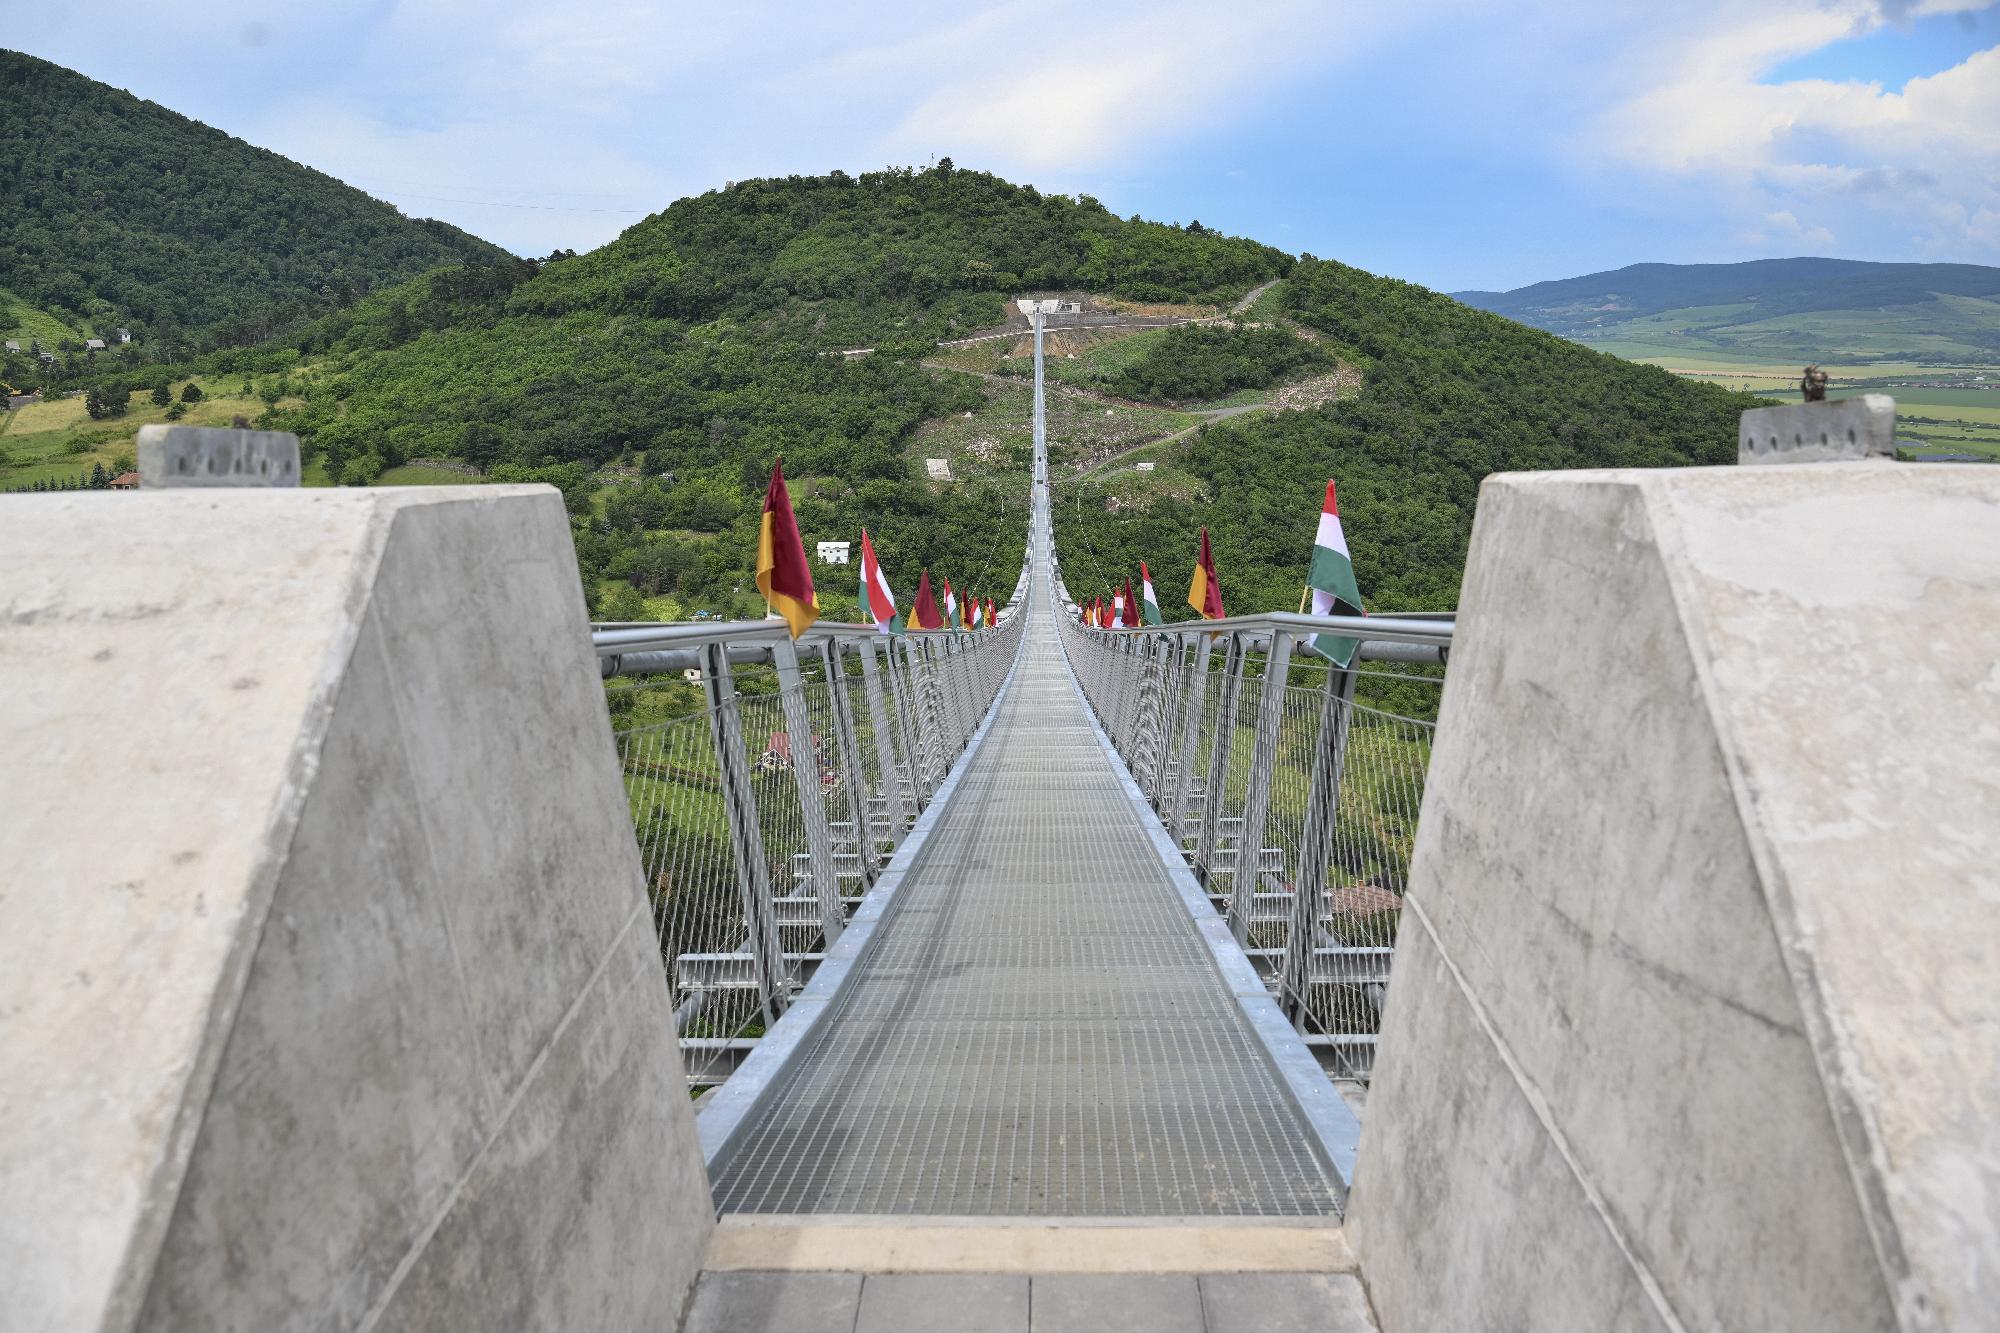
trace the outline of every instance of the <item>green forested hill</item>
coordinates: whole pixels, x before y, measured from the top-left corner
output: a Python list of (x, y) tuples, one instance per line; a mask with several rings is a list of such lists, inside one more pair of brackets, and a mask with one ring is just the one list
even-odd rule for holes
[(1190, 616), (1184, 602), (1198, 526), (1207, 523), (1230, 611), (1297, 609), (1325, 482), (1334, 477), (1361, 590), (1375, 610), (1454, 607), (1479, 483), (1490, 471), (1722, 463), (1734, 459), (1737, 413), (1757, 400), (1592, 351), (1419, 287), (1307, 256), (1282, 288), (1283, 311), (1364, 372), (1359, 396), (1309, 411), (1262, 413), (1211, 426), (1158, 460), (1154, 474), (1113, 471), (1059, 489), (1056, 533), (1071, 591), (1085, 597), (1148, 560), (1169, 618)]
[[(87, 370), (111, 418), (65, 438), (12, 431), (0, 445), (44, 470), (85, 443), (113, 456), (135, 420), (182, 409), (161, 404), (196, 371), (207, 394), (266, 407), (259, 423), (300, 432), (313, 480), (349, 484), (459, 479), (469, 467), (492, 479), (553, 481), (566, 493), (592, 605), (608, 618), (758, 610), (749, 577), (759, 500), (772, 458), (782, 454), (807, 540), (854, 540), (866, 524), (895, 586), (906, 592), (924, 564), (977, 594), (1005, 596), (1020, 565), (1027, 483), (1026, 396), (1000, 341), (935, 355), (936, 340), (995, 324), (1024, 290), (1078, 289), (1140, 301), (1220, 303), (1280, 277), (1243, 324), (1145, 332), (1099, 381), (1083, 376), (1052, 403), (1060, 540), (1072, 590), (1085, 594), (1149, 560), (1170, 615), (1180, 611), (1197, 526), (1209, 524), (1232, 609), (1295, 607), (1324, 480), (1337, 476), (1363, 591), (1378, 609), (1452, 606), (1480, 478), (1497, 469), (1717, 462), (1732, 456), (1737, 396), (1582, 348), (1423, 289), (1206, 231), (1117, 218), (1092, 200), (1050, 196), (944, 162), (931, 169), (748, 182), (675, 203), (595, 253), (538, 264), (509, 258), (445, 268), (383, 287), (261, 347), (218, 350), (182, 367)], [(1155, 450), (1159, 470), (1141, 475), (1106, 460), (1200, 419), (1130, 400), (1191, 402), (1335, 382), (1338, 387), (1182, 435)], [(822, 568), (826, 614), (853, 615), (852, 573)], [(925, 458), (947, 456), (953, 480), (927, 477)], [(1065, 469), (1095, 463), (1107, 469), (1067, 482)]]
[(505, 252), (441, 222), (413, 219), (339, 181), (72, 71), (20, 53), (0, 50), (0, 285), (26, 306), (76, 328), (132, 327), (147, 345), (191, 346), (252, 342), (379, 286), (447, 264), (498, 261)]
[[(1093, 201), (1046, 195), (944, 162), (931, 169), (750, 182), (675, 203), (599, 251), (538, 266), (518, 261), (442, 271), (372, 296), (305, 329), (296, 350), (243, 357), (266, 373), (303, 358), (311, 372), (286, 379), (269, 422), (299, 431), (320, 475), (352, 482), (383, 475), (416, 458), (463, 457), (501, 477), (538, 476), (562, 483), (578, 516), (578, 549), (593, 589), (602, 575), (683, 607), (750, 609), (744, 588), (762, 489), (773, 456), (784, 456), (807, 538), (855, 539), (865, 523), (899, 588), (928, 563), (984, 595), (1011, 590), (1022, 550), (1027, 455), (977, 440), (952, 484), (925, 479), (920, 426), (989, 409), (990, 384), (917, 363), (939, 338), (1001, 321), (1009, 298), (1025, 288), (1089, 288), (1149, 301), (1236, 295), (1287, 270), (1290, 256), (1253, 242), (1113, 216)], [(822, 596), (831, 614), (852, 604), (851, 578)], [(841, 356), (857, 344), (878, 349), (869, 357)]]

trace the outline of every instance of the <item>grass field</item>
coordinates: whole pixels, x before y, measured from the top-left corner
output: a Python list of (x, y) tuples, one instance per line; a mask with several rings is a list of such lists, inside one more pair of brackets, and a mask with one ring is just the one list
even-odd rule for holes
[(1607, 329), (1605, 338), (1585, 337), (1586, 344), (1635, 360), (1661, 356), (1743, 361), (1875, 362), (1913, 357), (1942, 362), (1992, 359), (1992, 334), (2000, 325), (2000, 302), (1969, 296), (1941, 295), (1921, 302), (1883, 307), (1800, 312), (1763, 317), (1756, 303), (1680, 308), (1624, 320)]
[[(965, 477), (980, 471), (1009, 468), (1025, 471), (1032, 451), (1032, 385), (1026, 380), (983, 380), (987, 402), (969, 417), (957, 415), (925, 423), (915, 434), (907, 452), (915, 459), (942, 457), (949, 461), (955, 476)], [(1198, 418), (1182, 412), (1141, 406), (1109, 406), (1092, 399), (1057, 391), (1048, 397), (1048, 428), (1053, 463), (1059, 468), (1122, 450), (1197, 424)]]
[[(1897, 400), (1899, 442), (1923, 451), (1977, 453), (2000, 460), (2000, 369), (1961, 362), (1873, 361), (1859, 358), (1819, 363), (1830, 375), (1829, 396), (1839, 398), (1862, 392), (1885, 392)], [(1789, 364), (1758, 355), (1707, 350), (1697, 353), (1664, 351), (1648, 343), (1617, 340), (1584, 344), (1628, 359), (1656, 365), (1679, 375), (1786, 402), (1797, 401), (1803, 363)], [(1968, 381), (1978, 375), (1986, 375), (1993, 388), (1928, 387), (1899, 384), (1899, 380), (1955, 379)]]
[(20, 341), (25, 351), (30, 339), (39, 340), (48, 351), (55, 351), (58, 343), (66, 339), (88, 337), (82, 329), (70, 325), (50, 314), (27, 304), (5, 288), (0, 288), (0, 338)]
[(1286, 316), (1285, 302), (1288, 282), (1281, 279), (1263, 293), (1243, 315), (1244, 319), (1254, 322), (1274, 322)]
[[(1054, 337), (1045, 348), (1045, 368), (1050, 379), (1086, 388), (1102, 388), (1105, 383), (1142, 360), (1165, 337), (1165, 329), (1150, 329), (1116, 336)], [(1022, 358), (1023, 363), (1031, 366), (1031, 358)]]
[[(167, 407), (155, 405), (146, 393), (133, 393), (125, 416), (102, 421), (90, 421), (81, 395), (51, 399), (0, 416), (0, 490), (16, 489), (42, 481), (62, 481), (88, 474), (95, 462), (110, 468), (123, 456), (135, 456), (137, 433), (141, 426), (165, 422)], [(238, 415), (253, 419), (264, 411), (263, 400), (224, 390), (241, 388), (240, 376), (217, 381), (196, 377), (208, 396), (189, 406), (180, 424), (226, 426)]]
[(381, 486), (412, 486), (481, 484), (483, 479), (453, 470), (409, 464), (384, 470), (374, 484)]

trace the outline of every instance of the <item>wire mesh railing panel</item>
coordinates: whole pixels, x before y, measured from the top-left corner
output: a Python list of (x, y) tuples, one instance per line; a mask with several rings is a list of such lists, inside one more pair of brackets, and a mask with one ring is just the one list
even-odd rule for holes
[(1356, 662), (1343, 671), (1297, 648), (1297, 634), (1226, 635), (1156, 630), (1172, 646), (1165, 658), (1132, 649), (1134, 638), (1066, 626), (1062, 640), (1098, 720), (1155, 805), (1254, 964), (1333, 1073), (1367, 1077), (1404, 894), (1442, 679), (1439, 666), (1382, 667)]
[(809, 979), (813, 968), (990, 708), (1019, 642), (1018, 627), (912, 644), (847, 636), (802, 653), (788, 647), (759, 650), (746, 662), (721, 631), (712, 639), (673, 629), (673, 660), (694, 665), (615, 679), (607, 685), (607, 700), (690, 1081), (709, 1085), (724, 1080)]
[(758, 1035), (767, 1017), (754, 976), (733, 961), (745, 957), (745, 914), (728, 825), (719, 756), (713, 738), (715, 716), (678, 680), (628, 688), (620, 702), (626, 726), (616, 735), (643, 873), (673, 997), (679, 1032), (712, 1043), (689, 1050), (690, 1075), (705, 1081), (724, 1046), (712, 1044)]
[(1348, 725), (1322, 906), (1316, 917), (1315, 959), (1298, 999), (1312, 1030), (1333, 1039), (1371, 1038), (1376, 1033), (1405, 891), (1434, 724), (1350, 704), (1345, 709)]

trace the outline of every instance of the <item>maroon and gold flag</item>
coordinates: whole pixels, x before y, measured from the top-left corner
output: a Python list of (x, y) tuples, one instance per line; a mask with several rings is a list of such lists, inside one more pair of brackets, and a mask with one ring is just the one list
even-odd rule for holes
[(927, 568), (922, 571), (919, 584), (907, 623), (908, 629), (936, 630), (944, 627), (945, 622), (933, 594)]
[(1225, 614), (1220, 587), (1210, 547), (1208, 531), (1204, 525), (1200, 531), (1198, 560), (1194, 572), (1188, 597), (1188, 605), (1206, 619), (1212, 620), (1224, 618)]
[(761, 520), (756, 565), (756, 583), (772, 610), (784, 619), (795, 639), (817, 620), (819, 612), (810, 570), (782, 471), (782, 460), (774, 462)]
[(1138, 627), (1141, 623), (1139, 606), (1134, 599), (1129, 575), (1125, 581), (1122, 595), (1123, 623), (1124, 627)]

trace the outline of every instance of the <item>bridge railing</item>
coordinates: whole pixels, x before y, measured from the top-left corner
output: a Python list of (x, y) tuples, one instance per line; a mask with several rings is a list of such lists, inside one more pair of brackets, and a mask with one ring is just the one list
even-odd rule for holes
[(791, 1002), (909, 830), (993, 703), (1018, 647), (1021, 621), (1010, 613), (996, 629), (882, 635), (872, 626), (819, 624), (794, 642), (780, 621), (604, 626), (594, 631), (638, 846), (676, 1008), (676, 1024), (691, 1082), (705, 1086), (724, 1080)]
[[(1255, 966), (1330, 1073), (1341, 1077), (1369, 1076), (1453, 625), (1447, 616), (1317, 617), (1280, 614), (1135, 629), (1091, 630), (1062, 617), (1065, 650), (1100, 723)], [(1311, 647), (1318, 634), (1361, 640), (1348, 669), (1339, 668)]]

